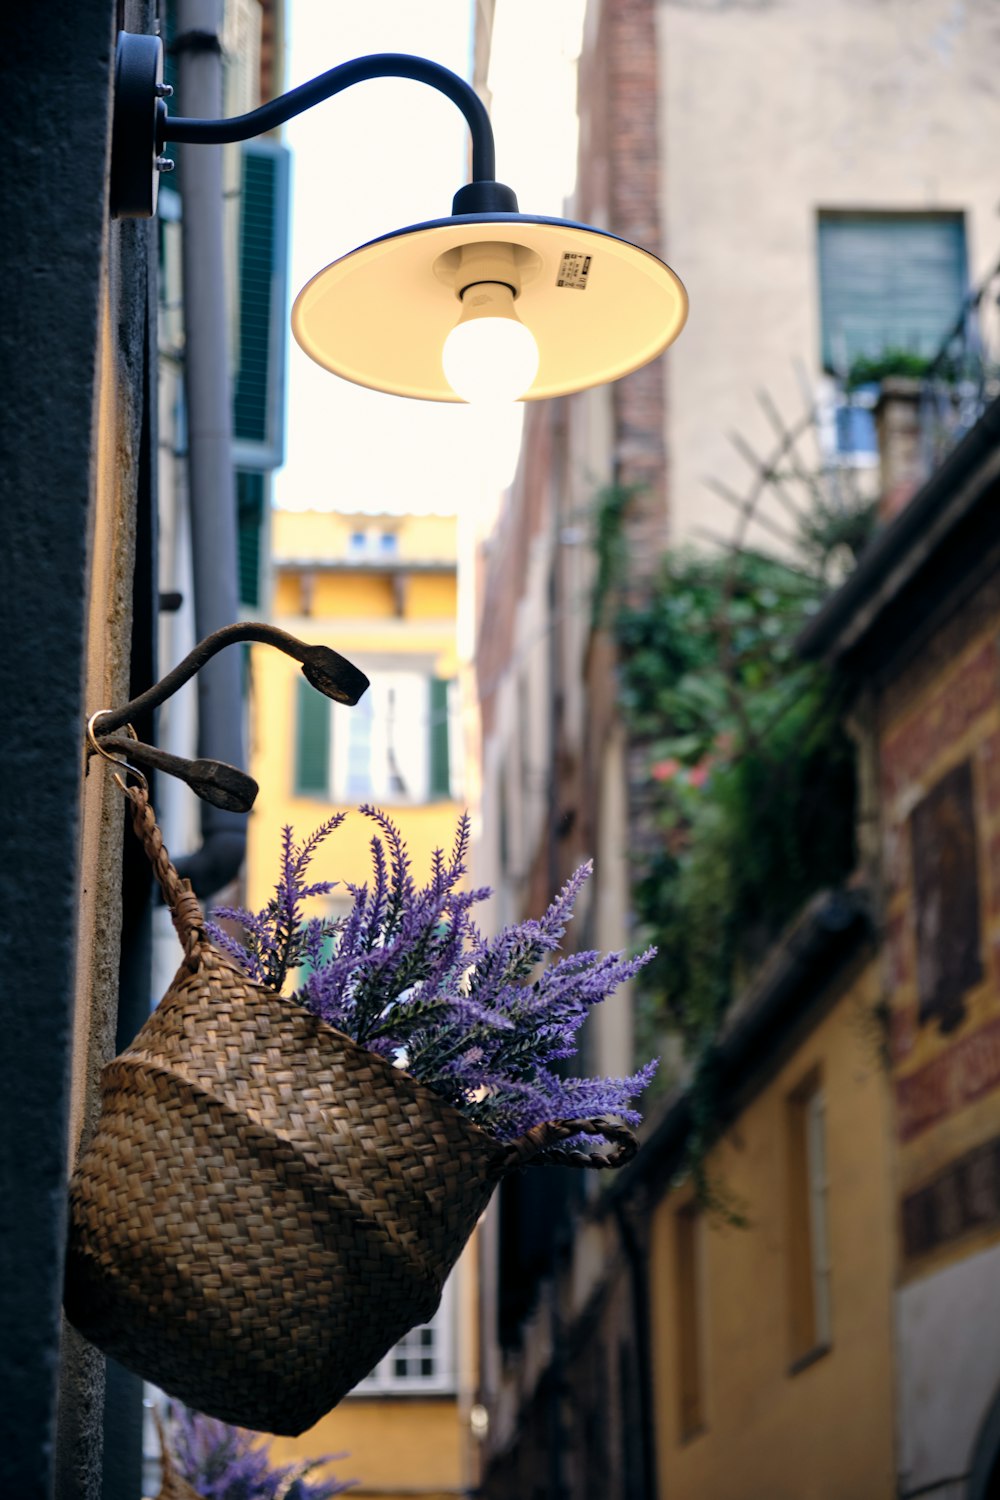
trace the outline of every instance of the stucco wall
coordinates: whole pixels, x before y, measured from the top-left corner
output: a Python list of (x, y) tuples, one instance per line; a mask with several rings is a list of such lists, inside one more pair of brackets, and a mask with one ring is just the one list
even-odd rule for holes
[[(657, 1448), (661, 1492), (679, 1500), (745, 1500), (749, 1494), (781, 1500), (842, 1496), (889, 1497), (894, 1491), (892, 1339), (893, 1239), (887, 1087), (873, 1012), (879, 998), (878, 966), (868, 965), (742, 1114), (709, 1159), (710, 1178), (748, 1222), (745, 1228), (708, 1215), (703, 1225), (701, 1318), (703, 1430), (686, 1440), (681, 1434), (678, 1380), (678, 1283), (676, 1219), (687, 1198), (682, 1191), (665, 1197), (654, 1211), (651, 1250)], [(792, 1363), (789, 1298), (788, 1096), (818, 1068), (825, 1099), (832, 1332), (829, 1350), (800, 1369)]]
[[(794, 363), (801, 360), (809, 383), (819, 375), (817, 212), (821, 209), (965, 210), (972, 280), (982, 277), (996, 260), (1000, 237), (996, 216), (995, 140), (1000, 129), (1000, 96), (995, 87), (995, 66), (1000, 47), (1000, 13), (990, 0), (823, 0), (658, 0), (664, 256), (688, 287), (691, 311), (687, 327), (666, 358), (669, 372), (668, 436), (671, 523), (675, 537), (688, 537), (699, 526), (730, 537), (736, 526), (735, 514), (703, 485), (706, 475), (723, 481), (743, 496), (753, 472), (734, 450), (727, 435), (737, 430), (763, 454), (774, 445), (774, 432), (756, 401), (759, 388), (770, 392), (788, 423), (806, 409)], [(802, 456), (815, 466), (815, 448), (806, 440)], [(780, 520), (781, 508), (771, 498), (770, 514)]]

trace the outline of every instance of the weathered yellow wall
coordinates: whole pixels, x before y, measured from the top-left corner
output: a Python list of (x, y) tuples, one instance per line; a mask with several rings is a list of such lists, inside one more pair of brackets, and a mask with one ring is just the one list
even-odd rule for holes
[(385, 575), (337, 572), (315, 576), (313, 598), (310, 612), (315, 618), (342, 621), (363, 618), (388, 618), (395, 613), (393, 579)]
[(415, 619), (440, 619), (449, 608), (453, 613), (455, 605), (454, 579), (442, 575), (428, 574), (414, 574), (408, 581), (406, 608), (409, 616)]
[(329, 1467), (340, 1479), (357, 1478), (360, 1484), (348, 1493), (359, 1498), (377, 1494), (381, 1500), (407, 1500), (417, 1493), (425, 1500), (450, 1500), (461, 1486), (461, 1459), (459, 1431), (454, 1402), (447, 1398), (422, 1399), (385, 1397), (376, 1401), (350, 1397), (299, 1439), (275, 1439), (272, 1451), (276, 1459), (285, 1462), (302, 1457), (347, 1454)]
[(274, 513), (273, 554), (277, 562), (315, 558), (338, 558), (346, 556), (351, 535), (356, 532), (394, 532), (398, 538), (397, 555), (416, 562), (456, 560), (456, 520), (454, 516), (416, 515), (380, 515), (309, 511), (279, 511)]
[[(750, 1220), (746, 1229), (707, 1220), (703, 1242), (704, 1431), (684, 1442), (680, 1435), (677, 1346), (676, 1214), (689, 1196), (682, 1189), (662, 1199), (653, 1216), (651, 1253), (656, 1421), (660, 1492), (674, 1500), (808, 1500), (812, 1497), (888, 1498), (895, 1493), (891, 1318), (894, 1254), (887, 1085), (872, 1012), (879, 995), (877, 967), (872, 963), (742, 1115), (710, 1158), (710, 1170)], [(789, 1370), (787, 1096), (818, 1066), (826, 1099), (829, 1235), (832, 1275), (832, 1342), (829, 1351), (792, 1375)]]

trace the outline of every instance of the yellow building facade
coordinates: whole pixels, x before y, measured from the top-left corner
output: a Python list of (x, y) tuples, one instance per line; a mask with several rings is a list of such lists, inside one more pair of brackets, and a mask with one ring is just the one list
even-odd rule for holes
[[(282, 829), (290, 824), (299, 840), (342, 808), (349, 815), (320, 850), (313, 867), (315, 880), (336, 880), (339, 890), (315, 904), (316, 913), (337, 915), (346, 902), (346, 885), (368, 881), (373, 824), (356, 809), (367, 802), (384, 810), (400, 828), (410, 851), (418, 884), (429, 878), (432, 851), (451, 846), (462, 809), (462, 753), (456, 642), (456, 523), (454, 517), (348, 515), (330, 512), (274, 513), (272, 621), (300, 638), (337, 649), (368, 675), (372, 686), (354, 709), (329, 702), (308, 685), (294, 662), (280, 653), (254, 646), (251, 661), (251, 769), (261, 788), (249, 824), (246, 901), (253, 910), (265, 906), (276, 879)], [(417, 1495), (438, 1500), (464, 1493), (471, 1484), (469, 1422), (476, 1354), (474, 1256), (466, 1252), (445, 1289), (440, 1310), (430, 1325), (412, 1331), (334, 1411), (300, 1439), (275, 1441), (275, 1459), (341, 1454), (333, 1468), (339, 1477), (357, 1478), (356, 1496), (398, 1500)]]
[(809, 1500), (839, 1496), (886, 1500), (895, 1493), (894, 1394), (892, 1315), (895, 1251), (891, 1161), (891, 1106), (876, 1017), (881, 989), (878, 963), (869, 958), (853, 970), (847, 983), (824, 995), (821, 979), (808, 1032), (774, 1049), (764, 1077), (707, 1160), (708, 1176), (738, 1223), (696, 1205), (690, 1183), (660, 1197), (650, 1219), (650, 1268), (656, 1445), (659, 1493), (683, 1500)]

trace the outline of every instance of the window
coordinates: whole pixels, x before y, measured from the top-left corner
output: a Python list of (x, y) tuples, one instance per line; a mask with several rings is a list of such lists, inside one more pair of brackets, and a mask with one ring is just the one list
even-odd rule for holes
[(968, 287), (964, 220), (962, 214), (843, 213), (823, 212), (819, 219), (819, 266), (823, 368), (844, 376), (858, 357), (877, 359), (890, 351), (933, 356), (959, 317)]
[(348, 539), (348, 556), (351, 560), (358, 561), (381, 559), (393, 559), (399, 556), (399, 537), (396, 529), (372, 526), (353, 530)]
[(414, 671), (376, 671), (370, 686), (357, 705), (348, 710), (335, 709), (303, 680), (298, 683), (296, 793), (349, 803), (372, 799), (389, 804), (420, 803), (456, 795), (459, 723), (456, 710), (457, 684)]
[(831, 1297), (831, 1276), (828, 1234), (828, 1192), (825, 1137), (825, 1100), (818, 1073), (814, 1073), (788, 1097), (789, 1195), (789, 1275), (791, 1355), (793, 1371), (828, 1349), (832, 1338)]
[[(961, 214), (820, 213), (818, 232), (822, 368), (846, 381), (860, 358), (877, 362), (885, 356), (906, 354), (929, 358), (935, 354), (959, 318), (968, 288), (964, 219)], [(833, 417), (833, 438), (836, 454), (874, 462), (877, 450), (873, 410), (878, 392), (877, 381), (855, 384), (847, 396), (839, 392)]]
[(917, 948), (918, 1019), (921, 1024), (935, 1022), (945, 1035), (956, 1030), (967, 1017), (967, 993), (983, 980), (980, 888), (979, 884), (975, 803), (971, 761), (965, 760), (947, 772), (913, 808), (910, 824)]
[(353, 1394), (360, 1396), (409, 1393), (432, 1394), (447, 1394), (454, 1391), (456, 1383), (453, 1319), (454, 1291), (450, 1278), (444, 1288), (439, 1309), (429, 1323), (413, 1329), (398, 1342), (355, 1389)]
[(329, 795), (330, 731), (330, 702), (301, 677), (296, 680), (296, 727), (295, 792), (299, 795), (325, 797)]
[(677, 1324), (679, 1423), (681, 1441), (686, 1441), (704, 1430), (702, 1279), (703, 1219), (696, 1206), (688, 1205), (676, 1215), (676, 1276), (678, 1309)]

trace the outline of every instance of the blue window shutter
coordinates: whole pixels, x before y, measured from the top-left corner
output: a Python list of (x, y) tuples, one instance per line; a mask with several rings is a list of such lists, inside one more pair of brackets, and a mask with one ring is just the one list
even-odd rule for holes
[(296, 739), (295, 790), (297, 794), (325, 797), (329, 796), (329, 781), (331, 718), (329, 701), (301, 677), (296, 680)]
[(858, 356), (876, 359), (890, 350), (932, 356), (959, 319), (968, 284), (964, 218), (961, 214), (857, 214), (821, 213), (819, 220), (819, 266), (823, 367), (844, 376)]
[(449, 747), (449, 722), (448, 705), (449, 683), (442, 679), (432, 677), (429, 681), (429, 794), (432, 799), (448, 798), (451, 793)]
[(288, 207), (288, 151), (277, 143), (267, 139), (243, 144), (239, 252), (239, 354), (233, 394), (233, 428), (236, 465), (250, 469), (273, 470), (283, 462), (283, 421), (286, 333)]

